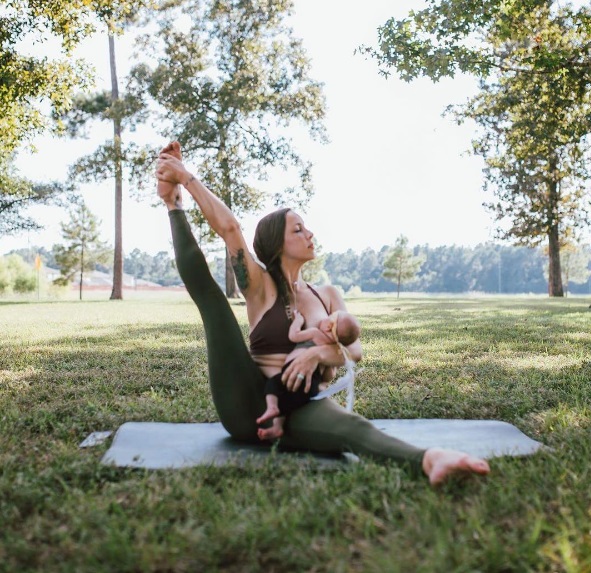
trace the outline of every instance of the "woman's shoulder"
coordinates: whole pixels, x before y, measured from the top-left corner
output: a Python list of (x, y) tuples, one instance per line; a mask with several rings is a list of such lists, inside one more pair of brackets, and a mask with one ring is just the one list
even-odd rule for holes
[(317, 286), (313, 285), (310, 285), (318, 294), (322, 299), (329, 311), (332, 312), (337, 309), (340, 309), (342, 305), (342, 297), (340, 292), (338, 288), (333, 285), (329, 284), (326, 284)]

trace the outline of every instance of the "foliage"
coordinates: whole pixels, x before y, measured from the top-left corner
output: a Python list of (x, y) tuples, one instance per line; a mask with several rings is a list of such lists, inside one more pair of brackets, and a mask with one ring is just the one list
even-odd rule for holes
[[(86, 64), (72, 57), (73, 49), (85, 38), (96, 30), (97, 19), (111, 21), (114, 27), (141, 7), (154, 5), (151, 0), (53, 0), (49, 2), (42, 0), (12, 0), (3, 3), (0, 21), (0, 121), (0, 156), (15, 151), (22, 143), (51, 127), (50, 118), (43, 106), (46, 101), (58, 115), (70, 107), (73, 91), (87, 88), (91, 80), (91, 68)], [(52, 40), (60, 42), (60, 58), (50, 59), (40, 46), (49, 44)]]
[(26, 210), (33, 204), (40, 205), (61, 204), (63, 198), (59, 196), (64, 192), (63, 186), (57, 183), (34, 183), (18, 176), (10, 161), (5, 158), (0, 158), (0, 235), (12, 235), (23, 231), (39, 229), (40, 225), (30, 216), (25, 214)]
[[(51, 0), (11, 0), (3, 3), (0, 11), (0, 235), (38, 228), (38, 223), (22, 213), (29, 205), (52, 202), (63, 188), (55, 184), (34, 184), (18, 176), (12, 165), (12, 156), (22, 145), (30, 143), (34, 137), (48, 130), (60, 132), (61, 123), (52, 121), (51, 115), (60, 116), (70, 108), (74, 91), (88, 89), (92, 82), (92, 67), (80, 60), (73, 59), (73, 49), (97, 29), (97, 20), (109, 21), (114, 32), (120, 23), (140, 8), (154, 6), (153, 0)], [(53, 49), (52, 41), (59, 44), (59, 57), (53, 58), (47, 56)]]
[(59, 285), (65, 285), (71, 283), (77, 273), (79, 276), (79, 295), (82, 300), (82, 289), (84, 273), (93, 270), (98, 262), (107, 262), (110, 253), (105, 244), (100, 240), (99, 223), (95, 216), (90, 211), (81, 199), (73, 204), (69, 211), (70, 222), (61, 224), (62, 236), (66, 243), (65, 245), (54, 245), (53, 250), (55, 260), (60, 270), (60, 277), (53, 282)]
[(46, 249), (45, 247), (31, 246), (31, 247), (15, 249), (6, 254), (12, 255), (13, 254), (20, 256), (28, 265), (34, 266), (36, 258), (39, 255), (43, 264), (47, 267), (54, 268), (58, 268), (52, 252)]
[(313, 241), (316, 257), (312, 260), (307, 262), (302, 269), (302, 277), (307, 282), (316, 285), (329, 284), (329, 278), (324, 268), (326, 255), (322, 253), (322, 248), (314, 236)]
[[(299, 154), (285, 128), (295, 123), (306, 128), (312, 137), (324, 140), (323, 120), (325, 111), (321, 85), (309, 77), (310, 65), (301, 42), (286, 23), (292, 10), (292, 0), (215, 0), (202, 1), (188, 0), (182, 3), (182, 12), (190, 17), (191, 27), (185, 32), (175, 26), (180, 17), (177, 9), (162, 21), (159, 33), (144, 40), (144, 51), (151, 49), (157, 53), (159, 63), (153, 68), (146, 64), (137, 66), (133, 73), (137, 83), (134, 93), (149, 93), (160, 106), (159, 124), (167, 125), (165, 136), (180, 141), (186, 159), (199, 161), (199, 176), (239, 218), (243, 213), (258, 212), (267, 196), (260, 185), (275, 170), (287, 170), (296, 175), (298, 183), (273, 195), (275, 203), (299, 207), (307, 202), (312, 193), (311, 164)], [(232, 295), (235, 282), (228, 264), (227, 294)], [(191, 214), (196, 225), (202, 223), (202, 214), (196, 209)]]
[(389, 249), (384, 262), (383, 276), (396, 284), (397, 288), (397, 296), (399, 297), (401, 285), (413, 281), (416, 277), (424, 261), (424, 256), (415, 256), (412, 251), (408, 246), (408, 239), (402, 235), (397, 238), (393, 247)]
[(591, 130), (591, 101), (588, 89), (591, 83), (591, 9), (542, 0), (490, 0), (480, 3), (468, 3), (458, 0), (430, 0), (424, 10), (410, 13), (404, 20), (391, 19), (380, 30), (380, 44), (377, 50), (365, 49), (379, 60), (385, 74), (393, 66), (406, 81), (424, 74), (435, 81), (461, 72), (473, 74), (481, 80), (481, 92), (465, 104), (454, 109), (457, 122), (472, 119), (482, 128), (482, 134), (473, 143), (475, 153), (485, 157), (487, 186), (493, 190), (496, 199), (488, 205), (499, 222), (509, 222), (509, 227), (499, 227), (499, 236), (514, 239), (522, 245), (537, 245), (544, 237), (548, 240), (550, 263), (549, 293), (554, 296), (562, 296), (559, 248), (580, 227), (589, 223), (588, 194), (584, 184), (589, 178), (589, 134)]
[[(0, 507), (2, 568), (8, 572), (146, 572), (235, 571), (288, 573), (349, 571), (380, 572), (587, 572), (591, 566), (589, 528), (590, 480), (591, 365), (589, 361), (589, 311), (574, 299), (558, 300), (506, 297), (491, 299), (354, 299), (348, 308), (362, 320), (365, 370), (359, 375), (356, 411), (369, 418), (455, 418), (504, 420), (552, 448), (531, 457), (492, 459), (490, 477), (454, 482), (434, 492), (423, 479), (393, 464), (368, 460), (330, 470), (297, 463), (290, 454), (274, 453), (263, 463), (152, 471), (108, 467), (100, 462), (108, 444), (81, 450), (78, 444), (96, 429), (113, 431), (129, 420), (181, 423), (217, 421), (208, 386), (203, 327), (191, 300), (133, 300), (111, 305), (103, 302), (0, 304)], [(248, 328), (244, 306), (232, 305), (245, 332)]]
[(32, 292), (36, 286), (36, 277), (33, 268), (24, 261), (23, 258), (16, 254), (12, 254), (0, 258), (0, 294), (21, 293)]
[(124, 259), (124, 271), (135, 278), (157, 283), (163, 286), (175, 286), (183, 284), (177, 271), (174, 262), (170, 257), (167, 252), (162, 251), (153, 256), (136, 248)]
[[(547, 257), (541, 249), (485, 243), (472, 248), (452, 245), (433, 247), (426, 245), (412, 247), (413, 256), (424, 256), (424, 261), (414, 281), (407, 284), (406, 290), (416, 292), (439, 293), (462, 293), (471, 292), (494, 293), (547, 293), (547, 281), (543, 275)], [(382, 275), (384, 262), (389, 248), (385, 246), (377, 252), (369, 248), (358, 254), (351, 250), (343, 253), (327, 253), (325, 269), (332, 284), (339, 286), (346, 292), (356, 285), (364, 292), (392, 292), (397, 287)], [(586, 293), (590, 291), (587, 284), (571, 288), (571, 292)]]

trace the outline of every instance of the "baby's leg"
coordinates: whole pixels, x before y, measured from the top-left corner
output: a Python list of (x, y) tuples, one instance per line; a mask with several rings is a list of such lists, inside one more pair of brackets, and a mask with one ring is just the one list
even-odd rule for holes
[(280, 411), (278, 405), (278, 397), (273, 394), (266, 394), (266, 400), (267, 408), (263, 415), (256, 419), (256, 423), (260, 425), (261, 424), (272, 419), (276, 418), (280, 415)]

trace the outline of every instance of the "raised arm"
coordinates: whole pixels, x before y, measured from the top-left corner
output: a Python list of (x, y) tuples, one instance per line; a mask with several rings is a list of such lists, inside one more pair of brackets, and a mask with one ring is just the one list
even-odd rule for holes
[[(239, 287), (247, 299), (254, 297), (264, 297), (264, 290), (263, 269), (251, 256), (239, 224), (231, 210), (194, 175), (187, 170), (181, 160), (166, 151), (166, 147), (159, 157), (156, 175), (159, 180), (178, 185), (183, 185), (195, 200), (204, 216), (212, 228), (224, 241), (229, 251)], [(179, 208), (180, 193), (169, 193), (166, 197), (162, 197), (169, 210)]]

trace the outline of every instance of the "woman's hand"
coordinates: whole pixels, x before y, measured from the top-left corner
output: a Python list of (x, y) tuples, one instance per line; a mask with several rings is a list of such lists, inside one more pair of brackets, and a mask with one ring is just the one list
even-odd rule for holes
[[(158, 179), (157, 190), (158, 195), (163, 201), (169, 209), (182, 209), (182, 194), (180, 188), (177, 184), (167, 181)], [(177, 159), (182, 161), (182, 154), (180, 145), (178, 141), (173, 141), (167, 145), (160, 151), (160, 155), (167, 154)]]
[(185, 167), (181, 160), (167, 153), (161, 153), (159, 156), (156, 173), (156, 177), (161, 181), (165, 181), (176, 185), (187, 183), (191, 176)]
[(308, 393), (311, 387), (312, 376), (320, 362), (318, 347), (311, 347), (298, 355), (288, 366), (282, 376), (282, 381), (285, 385), (287, 390), (293, 392), (297, 391), (301, 384), (305, 381), (304, 391)]

